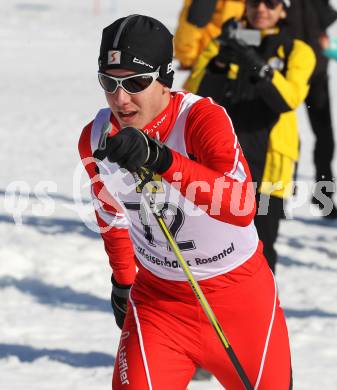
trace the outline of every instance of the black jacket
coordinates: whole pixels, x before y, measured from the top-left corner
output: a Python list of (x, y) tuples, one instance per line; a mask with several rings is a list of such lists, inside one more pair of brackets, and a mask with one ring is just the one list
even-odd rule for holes
[(328, 60), (322, 53), (322, 49), (319, 43), (319, 38), (326, 30), (337, 18), (337, 12), (333, 9), (329, 3), (329, 0), (292, 0), (290, 9), (288, 11), (288, 28), (293, 37), (304, 41), (312, 47), (317, 57), (317, 65), (314, 73), (317, 74), (326, 71)]
[[(223, 72), (219, 73), (213, 70), (211, 61), (203, 79), (197, 92), (200, 96), (210, 96), (217, 102), (225, 107), (233, 123), (246, 158), (249, 164), (253, 180), (260, 183), (262, 178), (268, 146), (270, 132), (279, 119), (281, 114), (292, 110), (286, 103), (283, 98), (282, 94), (274, 84), (270, 81), (262, 81), (258, 83), (251, 81), (245, 72), (245, 65), (241, 64), (237, 79), (232, 80), (225, 76)], [(279, 47), (283, 46), (286, 57), (292, 51), (293, 45), (293, 39), (289, 37), (287, 30), (283, 27), (278, 33), (266, 36), (256, 50), (261, 57), (266, 61), (272, 58), (278, 58)], [(279, 61), (285, 66), (279, 71), (284, 75), (287, 69), (287, 57)]]

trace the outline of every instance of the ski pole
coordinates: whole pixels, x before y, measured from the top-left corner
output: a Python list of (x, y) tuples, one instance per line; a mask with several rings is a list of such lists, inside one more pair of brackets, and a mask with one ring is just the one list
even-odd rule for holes
[(227, 354), (242, 382), (246, 390), (254, 390), (245, 372), (218, 321), (214, 313), (202, 291), (198, 283), (195, 279), (177, 244), (174, 239), (166, 224), (161, 210), (156, 205), (153, 195), (156, 191), (157, 187), (151, 183), (153, 173), (142, 167), (141, 170), (136, 173), (132, 173), (141, 190), (146, 189), (143, 194), (150, 209), (160, 228), (168, 242), (178, 261), (185, 274), (190, 285), (202, 308), (208, 318)]

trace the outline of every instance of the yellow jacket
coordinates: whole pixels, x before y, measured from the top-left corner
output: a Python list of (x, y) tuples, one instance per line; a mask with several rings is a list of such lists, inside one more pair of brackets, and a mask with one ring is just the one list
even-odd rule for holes
[[(296, 110), (303, 102), (308, 94), (310, 78), (315, 67), (316, 61), (313, 50), (306, 44), (299, 40), (294, 40), (291, 51), (288, 56), (286, 68), (283, 72), (274, 69), (272, 84), (278, 92), (280, 103), (280, 107), (278, 111), (280, 115), (278, 120), (271, 130), (269, 137), (268, 149), (265, 163), (263, 173), (262, 183), (259, 189), (260, 192), (283, 198), (289, 197), (292, 193), (292, 183), (295, 167), (295, 163), (298, 159), (299, 155), (299, 140)], [(207, 48), (202, 53), (194, 67), (190, 76), (185, 85), (186, 89), (194, 93), (197, 93), (208, 63), (219, 52), (219, 46), (215, 41), (211, 41)], [(226, 77), (230, 79), (235, 79), (238, 71), (238, 66), (232, 64)], [(277, 51), (278, 58), (285, 58), (284, 48), (280, 46)], [(275, 58), (271, 58), (269, 62), (271, 65)], [(242, 116), (250, 114), (242, 112)]]
[(193, 0), (185, 0), (184, 5), (181, 11), (177, 28), (174, 39), (175, 52), (175, 56), (180, 62), (182, 66), (189, 67), (193, 65), (202, 51), (206, 48), (210, 41), (212, 39), (216, 37), (220, 34), (222, 24), (227, 20), (233, 17), (239, 19), (243, 16), (245, 0), (219, 0), (217, 1), (215, 10), (210, 21), (204, 27), (200, 28), (192, 24), (187, 21), (188, 11)]

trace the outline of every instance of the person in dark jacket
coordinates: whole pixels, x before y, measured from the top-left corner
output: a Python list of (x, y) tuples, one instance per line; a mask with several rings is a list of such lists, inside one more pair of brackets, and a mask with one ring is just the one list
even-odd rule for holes
[[(292, 183), (299, 150), (298, 130), (295, 110), (303, 103), (308, 93), (310, 78), (315, 66), (315, 58), (313, 50), (303, 41), (292, 38), (287, 31), (284, 21), (289, 3), (281, 0), (247, 0), (246, 19), (239, 22), (232, 20), (225, 23), (217, 40), (212, 42), (199, 58), (187, 83), (189, 90), (204, 96), (210, 96), (224, 107), (230, 116), (237, 133), (239, 141), (250, 167), (253, 180), (257, 185), (257, 201), (261, 203), (254, 221), (260, 238), (264, 245), (264, 253), (272, 270), (275, 271), (277, 255), (274, 245), (276, 241), (280, 221), (284, 215), (284, 201), (292, 195)], [(246, 43), (254, 35), (261, 39), (253, 45)], [(237, 36), (247, 37), (245, 42)], [(242, 29), (243, 25), (249, 29)]]
[[(291, 6), (288, 12), (288, 22), (289, 30), (295, 38), (301, 39), (312, 47), (317, 57), (317, 64), (311, 80), (311, 85), (309, 93), (306, 100), (306, 105), (311, 127), (315, 136), (314, 159), (316, 181), (326, 181), (328, 185), (321, 188), (321, 193), (332, 200), (333, 196), (336, 191), (335, 179), (332, 169), (332, 163), (335, 143), (334, 138), (330, 106), (330, 101), (327, 68), (328, 70), (328, 58), (324, 56), (323, 50), (327, 44), (328, 37), (326, 31), (329, 26), (337, 19), (337, 13), (331, 6), (328, 0), (292, 0)], [(313, 203), (323, 209), (323, 204), (320, 202), (321, 196), (317, 186), (312, 199)], [(332, 209), (330, 213), (325, 215), (328, 218), (337, 219), (337, 210), (336, 205), (332, 202)]]

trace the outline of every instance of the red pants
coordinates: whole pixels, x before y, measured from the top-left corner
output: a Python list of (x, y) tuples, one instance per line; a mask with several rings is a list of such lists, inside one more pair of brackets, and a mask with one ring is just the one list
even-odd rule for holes
[[(130, 390), (185, 390), (194, 373), (196, 366), (202, 367), (214, 374), (227, 390), (239, 390), (244, 388), (225, 350), (187, 282), (176, 282), (159, 279), (141, 267), (132, 290), (128, 311), (124, 326), (116, 359), (112, 386), (113, 390), (125, 389)], [(274, 278), (259, 248), (252, 258), (236, 269), (224, 275), (200, 282), (201, 287), (235, 353), (254, 387), (261, 390), (286, 390), (290, 388), (291, 367), (288, 335), (283, 311), (279, 306)]]

